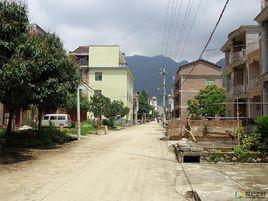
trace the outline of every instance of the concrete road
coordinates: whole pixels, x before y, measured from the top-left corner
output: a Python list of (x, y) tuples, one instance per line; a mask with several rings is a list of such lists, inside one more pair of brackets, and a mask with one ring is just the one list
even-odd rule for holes
[(30, 151), (36, 159), (15, 164), (10, 165), (0, 166), (0, 201), (35, 201), (39, 200), (48, 201), (175, 201), (186, 200), (183, 195), (176, 191), (176, 179), (179, 175), (177, 170), (178, 164), (175, 159), (174, 153), (168, 151), (166, 142), (159, 140), (161, 133), (161, 126), (155, 123), (148, 123), (148, 124), (127, 128), (120, 131), (114, 131), (106, 135), (94, 135), (84, 138), (80, 141), (66, 145), (59, 149), (47, 150), (38, 150)]

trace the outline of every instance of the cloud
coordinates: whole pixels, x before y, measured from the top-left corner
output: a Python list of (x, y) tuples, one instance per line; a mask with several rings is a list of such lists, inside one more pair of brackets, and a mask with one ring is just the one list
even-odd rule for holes
[[(183, 19), (189, 0), (182, 0), (182, 11), (180, 17), (176, 19), (170, 29), (170, 35), (174, 34), (175, 38), (169, 37), (169, 47), (163, 41), (163, 37), (167, 29), (165, 21), (168, 1), (164, 0), (74, 0), (25, 0), (28, 6), (31, 22), (38, 24), (46, 30), (52, 31), (57, 33), (63, 41), (68, 52), (80, 45), (99, 44), (120, 44), (123, 51), (128, 55), (140, 54), (150, 56), (158, 55), (163, 53), (163, 48), (166, 56), (170, 56), (176, 60), (194, 60), (198, 57), (215, 24), (220, 12), (226, 0), (203, 0), (194, 25), (188, 41), (182, 54), (179, 54), (189, 31), (199, 0), (190, 0), (193, 2), (191, 12), (187, 19), (189, 19), (183, 37), (180, 37), (182, 43), (177, 43), (181, 26)], [(236, 0), (230, 2), (225, 13), (218, 29), (209, 47), (219, 49), (227, 39), (228, 33), (237, 28), (243, 24), (254, 24), (254, 18), (260, 10), (260, 0)], [(205, 58), (210, 60), (215, 61), (223, 57), (223, 54), (219, 51), (206, 52)], [(173, 1), (174, 1), (173, 11), (180, 9), (175, 7), (177, 1), (179, 6), (180, 0), (173, 0), (169, 0), (171, 9)], [(178, 31), (174, 32), (177, 21), (178, 23)]]

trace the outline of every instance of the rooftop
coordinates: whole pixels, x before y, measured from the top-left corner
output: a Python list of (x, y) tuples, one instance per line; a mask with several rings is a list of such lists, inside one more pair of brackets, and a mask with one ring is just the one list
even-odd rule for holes
[(79, 47), (74, 50), (75, 51), (73, 51), (69, 53), (80, 54), (88, 54), (89, 52), (89, 46), (79, 46)]
[(244, 34), (248, 32), (260, 33), (261, 32), (261, 28), (257, 25), (241, 25), (241, 26), (230, 33), (229, 33), (227, 42), (222, 46), (221, 50), (224, 51), (227, 47), (231, 45), (231, 41), (235, 38)]
[(184, 65), (180, 66), (177, 72), (177, 73), (181, 70), (191, 66), (194, 65), (196, 65), (201, 62), (205, 63), (211, 66), (219, 69), (219, 71), (222, 67), (214, 63), (203, 59), (199, 59), (199, 60), (194, 61)]

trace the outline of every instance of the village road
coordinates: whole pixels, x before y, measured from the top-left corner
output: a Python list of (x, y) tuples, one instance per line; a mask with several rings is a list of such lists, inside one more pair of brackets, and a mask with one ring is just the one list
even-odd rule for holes
[(29, 150), (33, 155), (35, 159), (22, 162), (16, 164), (0, 165), (0, 201), (109, 201), (182, 201), (186, 200), (183, 195), (179, 194), (176, 190), (176, 179), (179, 175), (177, 170), (178, 164), (175, 158), (175, 154), (169, 151), (167, 147), (167, 142), (159, 140), (162, 132), (160, 125), (154, 122), (131, 127), (118, 131), (112, 131), (106, 135), (91, 135), (88, 137), (84, 137), (81, 141), (68, 144), (58, 149), (46, 150)]

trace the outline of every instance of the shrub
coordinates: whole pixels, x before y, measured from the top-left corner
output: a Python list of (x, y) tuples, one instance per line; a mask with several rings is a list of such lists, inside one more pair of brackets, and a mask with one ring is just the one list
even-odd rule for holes
[(108, 119), (103, 119), (102, 121), (102, 125), (109, 126), (107, 127), (112, 127), (113, 126), (110, 120)]
[(32, 129), (17, 131), (5, 136), (8, 147), (37, 147), (48, 146), (54, 144), (61, 144), (75, 140), (77, 139), (74, 137), (69, 136), (65, 133), (59, 130), (58, 128), (49, 126), (50, 127), (42, 127), (40, 130), (36, 129)]
[(257, 128), (256, 129), (256, 133), (259, 133), (260, 135), (260, 141), (261, 145), (266, 149), (267, 152), (268, 146), (268, 116), (261, 116), (256, 119)]

